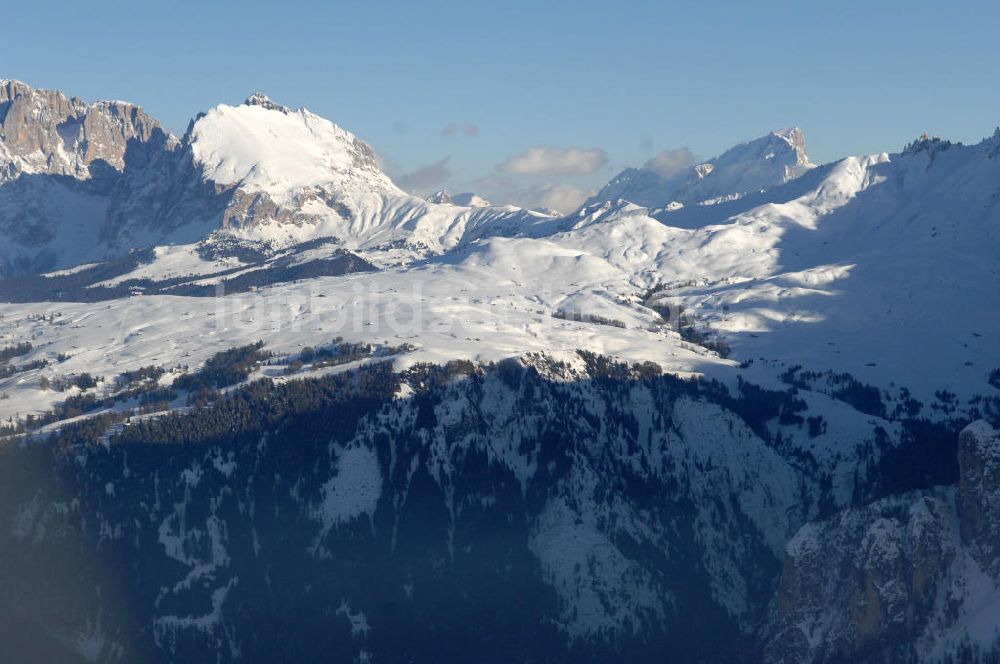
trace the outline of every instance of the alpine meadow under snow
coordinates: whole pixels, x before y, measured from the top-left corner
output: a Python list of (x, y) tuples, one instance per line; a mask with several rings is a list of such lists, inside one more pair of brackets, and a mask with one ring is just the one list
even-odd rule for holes
[(393, 184), (366, 142), (306, 109), (290, 110), (261, 94), (199, 114), (179, 139), (130, 103), (92, 103), (6, 79), (0, 83), (0, 565), (0, 636), (17, 656), (92, 662), (182, 661), (209, 650), (217, 661), (500, 661), (995, 662), (1000, 658), (1000, 242), (1000, 130), (973, 146), (925, 136), (896, 151), (813, 165), (801, 128), (779, 130), (699, 163), (626, 169), (571, 215), (494, 205), (477, 194), (412, 196)]

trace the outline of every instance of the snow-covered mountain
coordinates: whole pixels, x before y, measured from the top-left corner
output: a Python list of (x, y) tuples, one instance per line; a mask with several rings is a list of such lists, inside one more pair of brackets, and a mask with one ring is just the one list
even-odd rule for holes
[(467, 205), (436, 205), (402, 192), (378, 167), (373, 149), (347, 131), (305, 109), (289, 110), (257, 92), (239, 106), (219, 105), (195, 119), (182, 139), (172, 138), (138, 108), (115, 101), (88, 105), (57, 92), (36, 90), (18, 82), (4, 82), (0, 99), (0, 173), (0, 231), (6, 239), (0, 257), (0, 273), (38, 272), (121, 255), (129, 250), (163, 244), (196, 242), (221, 229), (241, 237), (285, 245), (334, 236), (353, 249), (391, 245), (410, 258), (448, 249), (479, 232), (480, 227), (491, 223), (529, 221), (543, 215), (508, 207), (487, 207), (478, 198)]
[(428, 197), (429, 202), (441, 204), (453, 204), (468, 207), (488, 207), (493, 204), (486, 199), (474, 193), (468, 192), (451, 195), (447, 190), (441, 190)]
[[(26, 598), (35, 563), (79, 550), (151, 562), (122, 593), (128, 610), (91, 611), (101, 570), (51, 579), (60, 609), (28, 603), (50, 622), (26, 626), (61, 648), (96, 661), (127, 661), (148, 650), (165, 660), (188, 657), (208, 643), (226, 661), (266, 659), (282, 632), (253, 629), (308, 596), (303, 640), (332, 638), (328, 652), (363, 661), (467, 659), (491, 651), (497, 660), (675, 661), (933, 661), (969, 652), (994, 653), (999, 522), (988, 508), (995, 501), (996, 427), (1000, 418), (1000, 131), (973, 146), (923, 136), (902, 150), (811, 165), (799, 129), (776, 132), (667, 179), (651, 168), (627, 170), (580, 210), (566, 216), (540, 214), (440, 191), (427, 201), (402, 192), (378, 167), (372, 148), (332, 122), (254, 94), (242, 105), (220, 105), (199, 116), (177, 140), (132, 107), (85, 103), (7, 83), (0, 190), (0, 255), (9, 277), (0, 279), (0, 414), (5, 436), (24, 445), (0, 445), (0, 543), (20, 552), (0, 580)], [(463, 615), (487, 621), (477, 634), (422, 632)], [(532, 599), (524, 612), (497, 611), (498, 588)], [(17, 603), (0, 601), (1, 625), (25, 625)], [(98, 130), (49, 131), (92, 114)], [(307, 645), (285, 644), (308, 660)]]
[(435, 193), (427, 197), (428, 202), (438, 204), (452, 204), (453, 202), (452, 196), (445, 190), (440, 190)]
[(470, 192), (466, 192), (453, 195), (452, 200), (455, 204), (470, 207), (486, 207), (494, 205), (490, 201), (477, 194)]
[(589, 205), (605, 201), (625, 200), (649, 208), (716, 203), (737, 198), (785, 183), (801, 175), (814, 167), (806, 154), (804, 134), (796, 127), (770, 133), (763, 137), (734, 147), (710, 160), (676, 172), (664, 173), (651, 165), (640, 168), (628, 168), (621, 172), (588, 201)]

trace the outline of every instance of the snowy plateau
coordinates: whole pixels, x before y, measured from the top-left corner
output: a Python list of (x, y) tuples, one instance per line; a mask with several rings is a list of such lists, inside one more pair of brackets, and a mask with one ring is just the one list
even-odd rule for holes
[(800, 128), (780, 129), (667, 178), (647, 168), (627, 168), (571, 215), (492, 204), (474, 193), (419, 198), (402, 190), (380, 169), (375, 150), (347, 130), (305, 109), (289, 109), (260, 94), (200, 113), (179, 138), (131, 103), (85, 101), (0, 79), (0, 584), (0, 655), (11, 661), (345, 661), (1000, 662), (1000, 176), (1000, 129), (974, 146), (923, 136), (897, 151), (812, 164)]

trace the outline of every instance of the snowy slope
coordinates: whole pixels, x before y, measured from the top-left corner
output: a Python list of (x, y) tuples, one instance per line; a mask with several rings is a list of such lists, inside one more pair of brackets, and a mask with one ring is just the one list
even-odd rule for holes
[(222, 217), (222, 227), (234, 229), (241, 237), (264, 239), (287, 244), (324, 236), (335, 236), (354, 248), (376, 249), (402, 244), (411, 250), (402, 259), (447, 250), (480, 233), (483, 226), (507, 223), (518, 225), (542, 216), (510, 207), (489, 207), (476, 200), (463, 207), (442, 196), (431, 202), (403, 193), (378, 167), (373, 149), (343, 129), (305, 109), (293, 111), (275, 104), (260, 94), (238, 107), (219, 105), (194, 123), (188, 137), (193, 157), (204, 178), (219, 188), (229, 190), (230, 201)]
[(893, 381), (918, 391), (925, 402), (932, 402), (936, 391), (946, 389), (967, 397), (990, 389), (985, 375), (1000, 364), (993, 338), (1000, 325), (1000, 271), (993, 258), (1000, 250), (999, 135), (970, 147), (935, 140), (919, 141), (900, 154), (844, 159), (769, 192), (770, 203), (719, 206), (723, 215), (713, 221), (708, 207), (696, 223), (680, 228), (669, 225), (674, 213), (658, 214), (631, 204), (606, 204), (584, 208), (574, 217), (535, 227), (548, 240), (600, 258), (627, 273), (636, 290), (656, 288), (648, 303), (685, 308), (704, 328), (724, 337), (740, 359), (767, 358), (820, 370), (847, 371), (866, 382), (885, 385)]
[(765, 136), (736, 146), (709, 161), (675, 172), (664, 173), (651, 163), (641, 168), (628, 168), (621, 172), (587, 202), (590, 204), (621, 199), (650, 208), (716, 203), (734, 199), (790, 181), (814, 167), (806, 154), (804, 136), (801, 130), (796, 127), (773, 132)]
[(189, 138), (196, 163), (200, 165), (205, 177), (222, 186), (237, 186), (266, 193), (279, 204), (287, 203), (304, 188), (354, 180), (394, 194), (402, 194), (377, 168), (373, 152), (345, 130), (304, 109), (295, 112), (275, 106), (264, 96), (254, 95), (243, 105), (236, 107), (221, 105), (212, 109), (194, 123)]
[[(19, 178), (0, 187), (2, 229), (16, 241), (3, 245), (2, 259), (23, 271), (66, 268), (135, 246), (176, 244), (151, 253), (151, 262), (98, 283), (110, 287), (136, 278), (155, 282), (189, 276), (202, 285), (217, 283), (241, 263), (204, 259), (199, 241), (228, 237), (278, 250), (329, 235), (387, 273), (344, 281), (380, 292), (420, 288), (421, 309), (431, 311), (454, 296), (468, 299), (491, 316), (507, 315), (500, 293), (546, 321), (536, 332), (526, 322), (469, 335), (470, 349), (421, 328), (411, 335), (428, 339), (423, 351), (434, 357), (483, 355), (476, 345), (506, 350), (483, 357), (565, 347), (554, 328), (582, 322), (594, 349), (628, 348), (618, 337), (648, 328), (662, 344), (665, 310), (683, 308), (705, 338), (723, 338), (739, 361), (764, 358), (773, 369), (749, 368), (763, 382), (788, 365), (848, 373), (867, 383), (908, 387), (927, 405), (941, 389), (966, 398), (992, 390), (985, 378), (1000, 362), (992, 340), (998, 322), (997, 197), (999, 135), (969, 147), (927, 138), (898, 154), (853, 158), (811, 169), (799, 130), (780, 131), (730, 150), (690, 175), (683, 188), (699, 203), (718, 194), (733, 199), (723, 203), (654, 210), (619, 201), (593, 204), (566, 218), (495, 206), (465, 207), (442, 195), (436, 204), (404, 193), (378, 168), (372, 149), (347, 131), (303, 109), (293, 111), (256, 94), (239, 106), (219, 105), (197, 119), (181, 142), (156, 139), (108, 190), (67, 187), (60, 182)], [(352, 317), (362, 327), (380, 327), (384, 313), (379, 303)], [(340, 249), (323, 245), (304, 250), (292, 263), (325, 258)], [(282, 285), (282, 296), (303, 296), (317, 284)], [(21, 233), (37, 244), (31, 255), (20, 253)], [(253, 331), (225, 336), (229, 343), (250, 341)], [(11, 338), (16, 337), (16, 309), (10, 310)]]
[[(987, 389), (986, 374), (1000, 363), (992, 338), (1000, 327), (1000, 270), (992, 258), (1000, 249), (1000, 212), (997, 195), (1000, 167), (996, 157), (1000, 136), (968, 148), (929, 140), (897, 155), (845, 160), (832, 166), (814, 189), (786, 202), (753, 208), (721, 224), (690, 231), (686, 241), (676, 241), (663, 260), (666, 293), (698, 311), (703, 321), (723, 333), (743, 357), (781, 358), (784, 362), (848, 371), (864, 381), (883, 384), (892, 380), (919, 390), (927, 401), (938, 388), (968, 395)], [(695, 260), (699, 271), (671, 272), (680, 263)]]
[[(590, 404), (588, 352), (655, 365), (672, 374), (712, 378), (713, 401), (672, 394), (667, 415), (650, 405), (665, 394), (639, 388), (616, 395), (629, 410), (591, 414), (605, 439), (596, 437), (583, 417), (575, 444), (601, 467), (604, 454), (648, 479), (677, 484), (694, 513), (685, 533), (702, 548), (691, 561), (706, 576), (712, 601), (747, 634), (762, 620), (759, 595), (741, 561), (761, 550), (785, 555), (808, 575), (813, 543), (843, 543), (843, 566), (853, 565), (859, 545), (912, 545), (903, 532), (926, 526), (928, 508), (948, 532), (937, 539), (958, 552), (962, 489), (930, 489), (935, 473), (912, 480), (920, 491), (858, 508), (866, 489), (889, 492), (878, 480), (884, 455), (905, 447), (916, 417), (933, 419), (932, 442), (945, 439), (956, 422), (1000, 412), (1000, 345), (1000, 131), (974, 147), (923, 138), (899, 153), (848, 158), (816, 168), (807, 161), (800, 131), (775, 132), (668, 180), (649, 169), (623, 174), (590, 204), (568, 216), (540, 214), (441, 192), (428, 201), (404, 193), (378, 168), (373, 150), (347, 131), (303, 109), (292, 111), (256, 94), (239, 106), (219, 105), (195, 120), (181, 141), (158, 133), (111, 170), (40, 172), (37, 157), (24, 158), (0, 188), (0, 264), (13, 273), (47, 272), (46, 276), (0, 280), (0, 348), (10, 355), (0, 379), (0, 418), (8, 428), (76, 396), (112, 396), (119, 374), (160, 366), (164, 388), (221, 351), (261, 341), (274, 357), (252, 374), (285, 385), (299, 377), (354, 370), (372, 357), (339, 366), (294, 367), (302, 348), (328, 346), (335, 338), (392, 349), (396, 368), (461, 359), (488, 362), (514, 358), (570, 384), (574, 402)], [(670, 550), (676, 533), (650, 530), (613, 489), (598, 501), (594, 469), (570, 464), (563, 492), (540, 502), (527, 545), (558, 605), (559, 630), (574, 641), (622, 633), (661, 621), (677, 587), (652, 595), (648, 570), (625, 554), (627, 539)], [(508, 385), (474, 409), (460, 387), (433, 408), (438, 432), (478, 431), (491, 462), (500, 459), (521, 485), (545, 469), (514, 448), (525, 406), (515, 411)], [(944, 580), (986, 589), (961, 593), (961, 619), (928, 627), (927, 642), (939, 648), (958, 642), (966, 629), (986, 638), (996, 602), (996, 571), (961, 553)], [(793, 636), (772, 659), (791, 662), (823, 651), (821, 639), (840, 639), (827, 608), (798, 603), (780, 626)], [(325, 481), (318, 516), (325, 536), (355, 519), (371, 520), (378, 504), (375, 472), (368, 473), (357, 505)], [(427, 435), (432, 478), (448, 496), (453, 448)], [(377, 457), (346, 446), (330, 453), (370, 472)], [(192, 570), (209, 564), (179, 551), (176, 537), (159, 542)], [(52, 387), (84, 372), (98, 377), (97, 387)], [(401, 392), (392, 426), (417, 417)], [(652, 421), (678, 437), (652, 446)], [(0, 140), (0, 157), (9, 161), (20, 138)], [(546, 403), (537, 405), (537, 436), (546, 432)], [(817, 516), (829, 520), (806, 525), (789, 544), (792, 531)], [(187, 618), (165, 615), (169, 632)], [(845, 384), (869, 400), (863, 404), (845, 393)], [(103, 263), (136, 247), (151, 248)], [(182, 393), (168, 407), (186, 407)]]
[[(404, 223), (357, 236), (347, 244), (361, 245), (361, 257), (389, 268), (381, 274), (307, 281), (214, 302), (158, 296), (117, 302), (109, 315), (104, 304), (63, 305), (77, 317), (91, 311), (86, 328), (105, 317), (153, 307), (149, 318), (169, 325), (171, 306), (204, 312), (196, 330), (217, 340), (211, 344), (178, 342), (170, 329), (171, 346), (136, 336), (106, 344), (37, 328), (40, 344), (53, 343), (48, 355), (69, 351), (68, 345), (90, 350), (83, 365), (110, 374), (135, 366), (123, 358), (176, 362), (185, 352), (203, 358), (222, 348), (263, 338), (283, 350), (308, 341), (313, 332), (364, 340), (374, 335), (412, 342), (422, 350), (414, 357), (495, 359), (531, 351), (563, 352), (580, 347), (638, 360), (654, 358), (677, 371), (701, 371), (720, 362), (714, 354), (681, 341), (657, 312), (680, 306), (705, 336), (726, 340), (736, 360), (762, 360), (745, 371), (765, 383), (794, 364), (816, 371), (847, 372), (867, 384), (908, 388), (926, 407), (936, 403), (935, 393), (947, 389), (964, 402), (977, 394), (994, 394), (986, 375), (1000, 364), (994, 337), (1000, 326), (1000, 273), (993, 259), (1000, 247), (996, 186), (1000, 173), (996, 156), (1000, 137), (967, 148), (925, 141), (900, 154), (844, 159), (775, 191), (784, 198), (696, 228), (671, 228), (635, 205), (595, 206), (563, 219), (536, 217), (529, 223), (504, 225), (486, 216), (497, 208), (466, 209), (380, 194), (358, 193), (423, 211)], [(183, 274), (202, 275), (206, 283), (235, 264), (204, 262), (195, 245), (156, 251), (153, 262), (108, 284), (131, 278), (168, 279)], [(405, 231), (447, 253), (426, 262), (410, 263), (413, 253), (370, 246), (377, 239)], [(0, 403), (4, 413), (29, 411), (59, 397), (23, 393), (10, 383), (10, 400)], [(5, 339), (25, 336), (28, 312), (22, 306), (5, 306)], [(210, 334), (208, 314), (231, 305), (257, 322), (234, 320)], [(399, 328), (390, 320), (400, 305), (419, 317)], [(274, 225), (242, 229), (246, 237), (266, 237)], [(334, 246), (306, 251), (298, 262), (330, 252)], [(301, 339), (282, 328), (293, 321), (301, 327)], [(254, 115), (283, 111), (247, 108)], [(101, 328), (120, 330), (110, 317)], [(335, 310), (347, 310), (343, 317), (326, 318)], [(345, 308), (351, 294), (361, 304)], [(476, 240), (475, 229), (492, 231)], [(27, 389), (35, 380), (18, 377)]]
[[(379, 169), (373, 149), (347, 131), (305, 109), (292, 111), (257, 93), (238, 106), (220, 105), (199, 116), (180, 141), (166, 134), (137, 107), (101, 102), (89, 105), (56, 92), (37, 90), (20, 83), (3, 82), (0, 88), (0, 233), (9, 240), (0, 256), (0, 274), (45, 271), (124, 254), (131, 249), (174, 243), (194, 243), (222, 229), (244, 238), (288, 245), (323, 237), (337, 237), (351, 248), (384, 249), (383, 263), (395, 263), (438, 253), (486, 233), (513, 234), (512, 228), (545, 216), (511, 207), (490, 206), (476, 196), (463, 205), (431, 203), (403, 192)], [(62, 227), (69, 222), (80, 229), (70, 236)], [(81, 192), (98, 201), (77, 204)]]

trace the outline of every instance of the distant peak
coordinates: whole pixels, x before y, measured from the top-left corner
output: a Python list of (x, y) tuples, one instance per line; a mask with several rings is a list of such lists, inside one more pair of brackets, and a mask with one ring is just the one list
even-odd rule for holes
[(903, 154), (911, 154), (921, 152), (935, 152), (943, 149), (947, 149), (953, 144), (949, 141), (941, 137), (924, 132), (916, 139), (904, 147)]
[(453, 202), (451, 197), (447, 190), (441, 190), (431, 195), (427, 200), (432, 203), (441, 204), (450, 204)]
[(487, 207), (493, 205), (490, 201), (472, 192), (466, 192), (451, 196), (453, 204), (468, 207)]
[(794, 126), (772, 132), (772, 136), (779, 138), (795, 151), (797, 164), (801, 166), (811, 166), (806, 150), (804, 133), (799, 126)]
[(289, 113), (290, 109), (289, 108), (274, 102), (264, 93), (259, 91), (253, 93), (244, 101), (244, 105), (249, 106), (259, 106), (269, 110), (276, 110), (285, 113)]
[(799, 140), (804, 140), (804, 135), (802, 130), (799, 126), (794, 126), (771, 132), (775, 135), (790, 141)]

